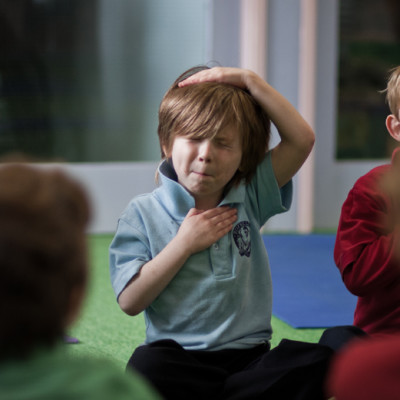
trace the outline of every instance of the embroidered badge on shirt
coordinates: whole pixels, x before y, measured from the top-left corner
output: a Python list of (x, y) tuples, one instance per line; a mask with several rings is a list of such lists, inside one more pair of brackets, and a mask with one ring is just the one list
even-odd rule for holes
[(245, 256), (250, 257), (251, 250), (250, 229), (250, 225), (248, 221), (242, 221), (236, 225), (233, 231), (233, 238), (241, 256)]

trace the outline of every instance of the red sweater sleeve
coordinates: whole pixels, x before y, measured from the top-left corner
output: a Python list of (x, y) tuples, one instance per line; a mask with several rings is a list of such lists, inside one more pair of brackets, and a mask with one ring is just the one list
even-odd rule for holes
[(393, 235), (391, 231), (389, 217), (390, 203), (388, 198), (380, 192), (380, 184), (382, 177), (390, 166), (382, 166), (374, 169), (359, 179), (354, 186), (343, 205), (337, 233), (334, 251), (334, 259), (342, 275), (343, 280), (349, 291), (358, 296), (362, 296), (381, 289), (399, 277), (399, 266), (393, 259)]

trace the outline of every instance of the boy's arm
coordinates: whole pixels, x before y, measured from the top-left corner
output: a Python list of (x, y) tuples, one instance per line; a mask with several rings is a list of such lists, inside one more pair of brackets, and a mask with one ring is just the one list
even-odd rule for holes
[(398, 278), (398, 263), (393, 261), (393, 234), (387, 230), (385, 222), (386, 215), (384, 211), (386, 206), (380, 197), (374, 198), (366, 191), (352, 189), (343, 205), (336, 236), (334, 251), (334, 260), (341, 273), (343, 281), (350, 292), (357, 296), (364, 296), (380, 290)]
[(277, 181), (280, 187), (284, 186), (295, 174), (300, 168), (307, 158), (311, 151), (315, 140), (314, 132), (293, 106), (278, 92), (260, 77), (252, 71), (236, 68), (226, 68), (216, 67), (207, 70), (203, 70), (188, 78), (179, 84), (181, 86), (209, 81), (221, 82), (231, 84), (248, 90), (251, 94), (265, 110), (276, 127), (281, 139), (280, 143), (271, 151), (272, 163)]
[(186, 261), (192, 254), (202, 251), (217, 241), (230, 231), (237, 217), (237, 209), (228, 207), (220, 207), (204, 211), (191, 209), (185, 218), (173, 240), (155, 257), (144, 265), (138, 274), (134, 276), (121, 293), (118, 298), (118, 302), (122, 310), (130, 315), (135, 315), (147, 308), (164, 289), (177, 273)]
[(400, 256), (398, 252), (400, 231), (399, 223), (400, 197), (399, 187), (400, 169), (398, 172), (393, 166), (389, 168), (381, 167), (370, 172), (359, 179), (349, 193), (347, 198), (343, 204), (336, 236), (334, 252), (334, 260), (340, 271), (344, 282), (349, 291), (358, 296), (364, 296), (381, 290), (399, 280), (400, 276), (399, 264)]

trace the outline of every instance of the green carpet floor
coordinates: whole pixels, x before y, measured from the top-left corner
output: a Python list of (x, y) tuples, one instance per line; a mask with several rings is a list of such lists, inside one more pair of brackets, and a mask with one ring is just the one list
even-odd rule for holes
[[(109, 278), (108, 257), (108, 247), (112, 239), (112, 235), (90, 235), (89, 244), (91, 265), (90, 282), (86, 299), (79, 318), (68, 333), (78, 339), (80, 343), (68, 345), (72, 354), (83, 354), (111, 358), (119, 367), (124, 368), (134, 348), (144, 341), (145, 329), (143, 315), (129, 317), (121, 311), (115, 299)], [(272, 324), (274, 332), (271, 346), (277, 345), (282, 338), (312, 342), (317, 342), (322, 333), (323, 329), (295, 329), (273, 316)]]

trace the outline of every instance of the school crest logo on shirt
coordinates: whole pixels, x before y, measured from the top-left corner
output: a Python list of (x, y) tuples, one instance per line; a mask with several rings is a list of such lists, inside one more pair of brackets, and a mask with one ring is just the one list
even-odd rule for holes
[(241, 256), (245, 256), (250, 257), (251, 250), (250, 229), (250, 225), (248, 221), (242, 221), (236, 225), (233, 231), (233, 238)]

